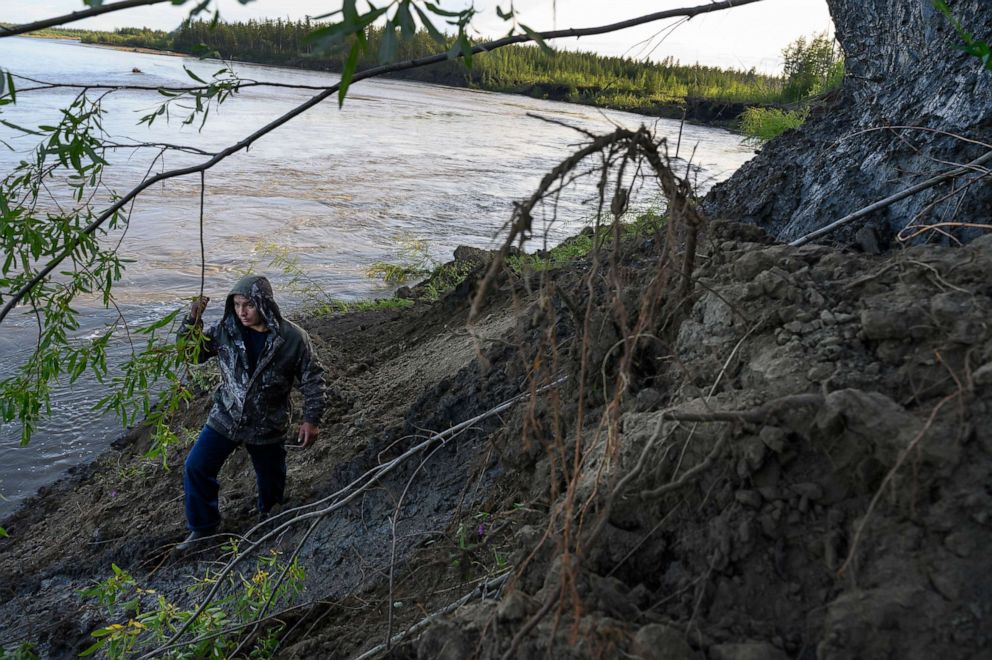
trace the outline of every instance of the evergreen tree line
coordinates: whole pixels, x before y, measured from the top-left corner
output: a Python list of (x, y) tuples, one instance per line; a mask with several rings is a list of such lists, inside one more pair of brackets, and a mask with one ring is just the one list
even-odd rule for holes
[[(660, 62), (645, 62), (632, 59), (526, 45), (512, 46), (475, 56), (469, 69), (462, 61), (450, 60), (433, 66), (398, 72), (394, 77), (457, 86), (461, 86), (659, 114), (670, 114), (680, 106), (704, 104), (732, 104), (742, 111), (744, 106), (794, 103), (829, 86), (828, 79), (838, 83), (844, 69), (839, 53), (834, 50), (833, 40), (824, 35), (795, 42), (784, 52), (786, 65), (785, 76), (770, 76), (754, 71), (728, 70), (710, 66), (681, 64), (670, 57)], [(330, 71), (341, 71), (346, 51), (342, 44), (321, 44), (307, 39), (318, 25), (309, 21), (256, 20), (232, 23), (187, 22), (172, 34), (133, 27), (110, 33), (89, 33), (82, 41), (118, 46), (158, 48), (186, 53), (211, 54), (221, 58)], [(398, 40), (393, 59), (406, 60), (442, 52), (453, 45), (436, 43), (424, 30), (410, 38)], [(377, 65), (385, 31), (374, 26), (367, 31), (368, 46), (359, 62), (359, 69)]]

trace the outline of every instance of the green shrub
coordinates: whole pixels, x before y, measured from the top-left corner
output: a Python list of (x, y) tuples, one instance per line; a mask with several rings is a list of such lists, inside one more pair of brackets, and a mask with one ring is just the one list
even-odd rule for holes
[(810, 109), (806, 107), (791, 111), (773, 108), (748, 107), (741, 116), (740, 127), (747, 139), (755, 142), (762, 143), (772, 139), (791, 129), (801, 126), (807, 119)]
[(824, 32), (808, 39), (801, 37), (791, 43), (783, 50), (785, 85), (783, 96), (787, 101), (798, 102), (813, 95), (820, 94), (839, 84), (843, 77), (844, 67), (844, 60), (835, 40)]

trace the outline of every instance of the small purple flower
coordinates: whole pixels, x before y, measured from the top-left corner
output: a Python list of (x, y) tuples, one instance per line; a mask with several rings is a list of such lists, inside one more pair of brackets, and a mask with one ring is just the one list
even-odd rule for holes
[(477, 534), (479, 539), (483, 538), (486, 532), (486, 527), (485, 523), (480, 523), (477, 530)]
[(110, 494), (110, 495), (112, 498), (116, 498), (117, 496), (117, 492), (116, 490), (112, 490)]

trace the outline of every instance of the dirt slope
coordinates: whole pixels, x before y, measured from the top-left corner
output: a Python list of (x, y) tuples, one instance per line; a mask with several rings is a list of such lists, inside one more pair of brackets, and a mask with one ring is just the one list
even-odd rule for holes
[[(277, 657), (352, 657), (417, 624), (414, 634), (395, 639), (390, 657), (611, 657), (744, 659), (753, 658), (979, 658), (989, 654), (988, 616), (992, 611), (992, 520), (992, 327), (992, 237), (958, 250), (916, 247), (883, 259), (811, 247), (794, 249), (772, 244), (754, 228), (717, 224), (708, 235), (692, 300), (666, 315), (639, 305), (650, 294), (657, 240), (638, 239), (610, 271), (586, 262), (534, 282), (507, 278), (475, 328), (479, 344), (464, 330), (468, 287), (434, 306), (307, 321), (341, 399), (328, 411), (319, 448), (291, 456), (291, 492), (303, 515), (335, 505), (299, 551), (308, 576), (300, 608), (280, 617), (287, 631)], [(180, 557), (169, 550), (183, 536), (179, 452), (169, 473), (141, 463), (144, 438), (137, 432), (128, 443), (39, 495), (3, 524), (10, 533), (0, 556), (0, 628), (4, 647), (26, 639), (47, 658), (73, 655), (91, 642), (87, 633), (114, 620), (76, 590), (110, 574), (111, 561), (185, 608), (193, 605), (188, 579), (225, 557), (219, 547)], [(225, 468), (224, 508), (227, 530), (243, 534), (254, 524), (249, 461), (240, 455)], [(405, 459), (366, 490), (348, 485), (434, 434), (492, 409), (524, 391), (533, 396)], [(424, 619), (512, 568), (512, 578), (436, 618)], [(652, 314), (646, 336), (622, 342), (623, 320)], [(297, 523), (274, 543), (286, 556), (296, 547), (307, 525)], [(203, 422), (207, 404), (199, 402), (180, 423), (193, 430)], [(341, 504), (340, 492), (358, 494)]]

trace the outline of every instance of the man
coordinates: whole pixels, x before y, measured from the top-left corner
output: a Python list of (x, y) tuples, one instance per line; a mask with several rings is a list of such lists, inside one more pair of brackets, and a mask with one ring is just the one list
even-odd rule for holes
[[(247, 276), (238, 281), (227, 297), (223, 319), (203, 331), (203, 342), (197, 356), (199, 363), (216, 356), (220, 366), (221, 383), (215, 394), (213, 408), (184, 465), (185, 510), (190, 534), (176, 549), (184, 552), (200, 539), (216, 533), (221, 521), (218, 503), (219, 484), (217, 477), (226, 459), (242, 443), (250, 455), (255, 470), (258, 495), (257, 506), (261, 520), (283, 501), (286, 477), (286, 451), (284, 445), (288, 435), (291, 409), (290, 392), (295, 381), (304, 395), (303, 422), (298, 431), (296, 446), (307, 448), (317, 439), (324, 406), (323, 371), (306, 331), (282, 317), (268, 280), (261, 276)], [(180, 332), (181, 337), (190, 338), (195, 335), (192, 329), (202, 327), (201, 316), (209, 299), (197, 297)]]

